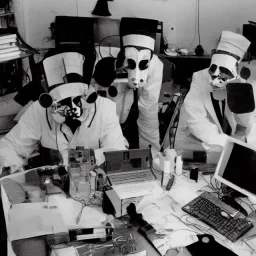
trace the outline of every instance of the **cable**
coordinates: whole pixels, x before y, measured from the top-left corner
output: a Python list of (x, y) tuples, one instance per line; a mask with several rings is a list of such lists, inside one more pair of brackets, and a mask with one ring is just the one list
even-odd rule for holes
[(39, 54), (39, 51), (26, 43), (21, 36), (18, 31), (16, 33), (17, 37), (24, 46), (29, 50), (35, 53)]
[(57, 122), (55, 127), (56, 127), (55, 131), (56, 133), (56, 143), (57, 149), (59, 152), (58, 143), (57, 131)]
[(198, 25), (197, 23), (198, 33), (199, 41), (199, 45), (201, 45), (200, 34), (200, 20), (199, 22), (200, 18), (200, 9), (199, 5), (200, 1), (199, 3), (200, 0), (197, 0), (197, 21)]
[(100, 48), (101, 46), (101, 44), (105, 39), (116, 36), (120, 37), (120, 35), (110, 35), (112, 36), (108, 36), (102, 39), (99, 43), (99, 53), (101, 58), (103, 58), (101, 54)]
[(191, 48), (194, 42), (196, 37), (197, 25), (197, 14), (198, 4), (198, 0), (196, 0), (196, 6), (195, 11), (196, 9), (195, 16), (196, 16), (195, 19), (195, 25), (193, 38), (191, 43), (188, 49), (190, 51)]

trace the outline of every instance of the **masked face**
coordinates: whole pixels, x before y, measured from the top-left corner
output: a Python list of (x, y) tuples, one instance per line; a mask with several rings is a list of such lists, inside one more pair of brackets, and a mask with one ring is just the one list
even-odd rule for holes
[(222, 54), (214, 54), (211, 61), (211, 65), (208, 71), (210, 75), (210, 79), (209, 81), (214, 91), (215, 90), (225, 90), (226, 88), (227, 83), (231, 82), (237, 78), (237, 61), (234, 57)]
[(129, 87), (133, 89), (137, 88), (141, 86), (146, 82), (148, 75), (148, 69), (151, 57), (151, 51), (147, 49), (138, 50), (137, 48), (133, 47), (126, 47), (125, 50), (125, 57), (124, 66), (128, 73), (128, 79)]
[(66, 121), (67, 118), (72, 119), (77, 119), (81, 116), (83, 112), (82, 105), (81, 96), (76, 96), (78, 97), (70, 97), (62, 100), (58, 102), (55, 102), (52, 106), (52, 113), (54, 118), (58, 123), (62, 123)]

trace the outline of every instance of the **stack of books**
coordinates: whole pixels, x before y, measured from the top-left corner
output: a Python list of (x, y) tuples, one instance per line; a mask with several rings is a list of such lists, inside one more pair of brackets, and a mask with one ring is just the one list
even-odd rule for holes
[(0, 61), (3, 61), (11, 59), (16, 58), (22, 54), (20, 53), (22, 53), (20, 49), (17, 45), (17, 38), (16, 34), (8, 34), (6, 35), (0, 35)]

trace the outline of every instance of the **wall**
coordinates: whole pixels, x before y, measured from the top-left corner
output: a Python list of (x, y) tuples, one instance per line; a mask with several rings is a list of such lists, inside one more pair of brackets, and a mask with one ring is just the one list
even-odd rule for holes
[[(151, 18), (157, 19), (164, 22), (164, 34), (167, 38), (169, 42), (181, 48), (195, 48), (198, 44), (198, 38), (196, 32), (196, 0), (115, 0), (112, 2), (108, 2), (109, 9), (112, 14), (111, 18), (120, 18), (124, 16)], [(49, 27), (51, 23), (56, 15), (85, 16), (92, 16), (91, 12), (94, 8), (96, 0), (13, 0), (16, 5), (16, 18), (26, 41), (34, 47), (51, 47), (55, 44), (51, 42), (47, 42), (47, 38), (50, 34)], [(222, 30), (230, 30), (235, 32), (242, 33), (242, 24), (247, 23), (249, 20), (256, 21), (256, 0), (200, 0), (200, 26), (201, 44), (208, 54), (215, 47)]]

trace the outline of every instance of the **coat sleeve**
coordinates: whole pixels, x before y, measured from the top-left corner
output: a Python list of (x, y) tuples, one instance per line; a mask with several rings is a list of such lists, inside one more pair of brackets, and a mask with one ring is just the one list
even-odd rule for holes
[(207, 116), (207, 111), (204, 105), (203, 98), (203, 93), (200, 89), (199, 83), (201, 82), (199, 78), (197, 73), (193, 74), (193, 79), (190, 90), (187, 95), (184, 102), (184, 106), (187, 124), (191, 134), (193, 135), (207, 145), (213, 146), (218, 145), (224, 146), (227, 136), (226, 134), (221, 134), (218, 130), (217, 125), (211, 122)]
[(110, 101), (108, 106), (102, 113), (103, 121), (102, 119), (103, 125), (103, 127), (100, 139), (100, 148), (94, 150), (97, 165), (100, 165), (105, 161), (104, 152), (114, 150), (124, 150), (128, 149), (129, 146), (127, 141), (123, 135), (116, 112), (116, 105), (115, 103)]
[(40, 140), (42, 132), (41, 131), (41, 120), (40, 116), (43, 112), (38, 102), (35, 102), (30, 106), (21, 118), (16, 126), (4, 137), (0, 141), (0, 155), (5, 161), (5, 166), (13, 166), (20, 167), (24, 163), (23, 158), (28, 158), (32, 152), (36, 149)]
[(140, 92), (138, 101), (139, 115), (137, 123), (138, 123), (139, 135), (139, 140), (140, 148), (147, 148), (150, 144), (152, 147), (152, 152), (158, 152), (160, 149), (159, 139), (160, 141), (159, 130), (158, 107), (158, 102), (162, 83), (163, 69), (163, 65), (161, 61), (157, 59), (158, 60), (153, 71), (150, 75), (146, 84), (145, 84)]

